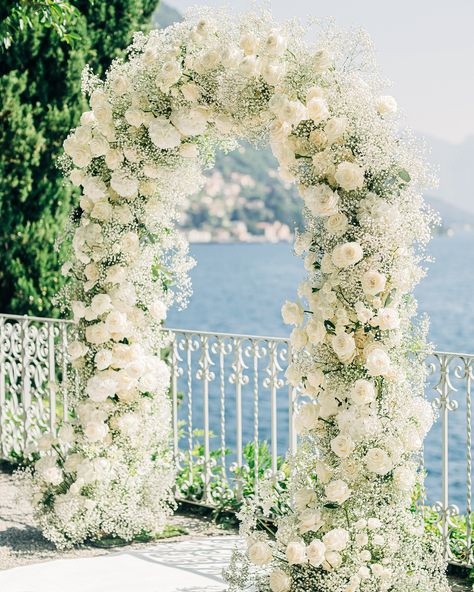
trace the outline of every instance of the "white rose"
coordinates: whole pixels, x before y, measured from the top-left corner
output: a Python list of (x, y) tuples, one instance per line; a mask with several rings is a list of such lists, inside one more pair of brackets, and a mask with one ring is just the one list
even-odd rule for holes
[(130, 83), (129, 79), (125, 76), (118, 75), (112, 82), (111, 85), (114, 92), (119, 96), (124, 94), (128, 91), (130, 87)]
[(201, 107), (197, 107), (190, 109), (182, 109), (178, 111), (173, 111), (170, 119), (176, 128), (185, 136), (194, 136), (203, 134), (206, 130), (208, 119), (208, 114), (207, 110)]
[(68, 352), (71, 357), (71, 360), (76, 360), (86, 355), (89, 349), (85, 344), (79, 341), (72, 341), (68, 346)]
[(306, 403), (301, 406), (298, 413), (295, 418), (294, 422), (296, 431), (302, 433), (309, 430), (314, 429), (318, 426), (319, 411), (319, 407), (311, 403)]
[(313, 59), (314, 68), (317, 73), (320, 73), (328, 69), (332, 65), (333, 61), (333, 56), (326, 50), (323, 49), (316, 52)]
[(54, 465), (46, 466), (39, 471), (42, 478), (45, 482), (50, 484), (56, 486), (62, 483), (63, 477), (61, 469), (57, 466), (54, 460)]
[(297, 125), (305, 118), (307, 114), (306, 108), (299, 100), (290, 101), (286, 98), (283, 104), (276, 113), (278, 117), (281, 121), (286, 122), (293, 125)]
[(293, 386), (299, 386), (297, 385), (301, 382), (302, 376), (301, 372), (300, 370), (296, 364), (290, 364), (287, 369), (285, 373), (285, 376), (289, 384)]
[(272, 561), (273, 557), (271, 548), (266, 542), (262, 541), (258, 541), (252, 544), (251, 544), (248, 550), (248, 554), (250, 561), (256, 565), (263, 565), (267, 564)]
[(324, 131), (329, 142), (333, 143), (341, 139), (344, 135), (347, 128), (347, 119), (343, 117), (334, 117), (329, 120), (324, 127)]
[(124, 112), (124, 117), (128, 124), (134, 127), (140, 127), (144, 122), (144, 112), (139, 109), (129, 108)]
[(355, 242), (349, 242), (336, 246), (334, 249), (331, 256), (332, 263), (339, 268), (346, 268), (355, 264), (363, 258), (363, 250), (359, 243)]
[(96, 323), (96, 324), (86, 327), (85, 333), (87, 341), (95, 345), (99, 345), (107, 342), (110, 338), (110, 334), (106, 327), (105, 323)]
[(400, 491), (408, 493), (412, 492), (415, 486), (416, 480), (416, 468), (412, 465), (401, 465), (393, 470), (393, 480), (396, 486)]
[(325, 495), (329, 501), (338, 503), (342, 504), (350, 497), (351, 493), (350, 489), (344, 481), (340, 480), (334, 480), (329, 483), (325, 488)]
[(294, 244), (294, 250), (296, 255), (300, 256), (306, 251), (308, 251), (311, 246), (313, 239), (312, 235), (309, 233), (298, 233), (295, 239)]
[(122, 151), (117, 148), (113, 148), (109, 150), (105, 156), (105, 164), (110, 168), (108, 169), (114, 170), (118, 168), (123, 161), (123, 155)]
[(243, 57), (243, 53), (242, 50), (233, 46), (229, 46), (222, 49), (221, 54), (221, 62), (225, 69), (235, 69), (240, 63)]
[(186, 144), (182, 144), (179, 149), (180, 155), (184, 158), (197, 158), (199, 154), (199, 150), (197, 144), (187, 143)]
[(292, 330), (290, 337), (290, 343), (292, 347), (295, 351), (300, 351), (307, 345), (308, 341), (308, 337), (306, 333), (305, 329), (297, 327)]
[(350, 396), (353, 402), (357, 405), (366, 405), (370, 404), (374, 402), (376, 397), (375, 389), (373, 383), (364, 379), (358, 379), (354, 384), (350, 392)]
[(349, 532), (342, 528), (336, 528), (331, 530), (323, 536), (322, 540), (328, 550), (337, 551), (343, 551), (347, 546), (349, 542)]
[(163, 65), (158, 76), (157, 81), (157, 85), (163, 92), (167, 92), (168, 89), (180, 79), (182, 74), (182, 70), (179, 64), (176, 60), (167, 60)]
[(259, 41), (258, 37), (251, 33), (243, 34), (240, 40), (239, 44), (241, 48), (247, 55), (251, 54), (255, 54), (259, 46)]
[(321, 512), (309, 508), (302, 511), (299, 515), (299, 520), (298, 527), (301, 534), (312, 531), (315, 532), (320, 529), (323, 524), (321, 517)]
[(396, 113), (398, 107), (396, 101), (394, 97), (389, 95), (383, 95), (378, 98), (377, 103), (377, 110), (381, 115), (390, 114)]
[(116, 221), (122, 224), (130, 224), (133, 220), (133, 215), (127, 203), (122, 205), (113, 207), (113, 211), (114, 217)]
[(326, 550), (326, 546), (321, 540), (315, 539), (307, 546), (307, 556), (310, 564), (314, 567), (319, 567), (323, 563), (325, 556)]
[(351, 455), (355, 448), (355, 444), (352, 439), (348, 434), (344, 434), (340, 433), (338, 436), (331, 440), (330, 446), (333, 452), (340, 458), (346, 458)]
[(318, 479), (324, 484), (329, 482), (332, 476), (332, 472), (330, 468), (322, 461), (318, 460), (315, 464), (315, 472)]
[(285, 73), (285, 68), (283, 63), (266, 61), (262, 63), (260, 70), (260, 74), (265, 81), (270, 85), (275, 86), (281, 80)]
[(78, 453), (74, 453), (69, 455), (68, 455), (65, 461), (64, 466), (64, 470), (67, 472), (74, 472), (76, 471), (79, 464), (83, 461), (83, 457), (79, 454)]
[(325, 569), (332, 570), (337, 569), (342, 563), (342, 556), (336, 551), (327, 551), (325, 557), (325, 561), (323, 565)]
[(83, 171), (79, 169), (73, 169), (70, 174), (69, 177), (71, 181), (75, 186), (79, 187), (83, 183), (84, 179), (84, 171)]
[(167, 308), (165, 303), (159, 300), (155, 300), (149, 308), (149, 312), (153, 319), (160, 322), (166, 319), (167, 315)]
[(316, 319), (311, 319), (306, 325), (305, 329), (310, 343), (313, 345), (317, 345), (321, 343), (324, 339), (326, 335), (326, 330), (323, 322)]
[(193, 82), (189, 82), (183, 85), (182, 85), (180, 89), (185, 99), (190, 102), (197, 102), (201, 96), (201, 92), (197, 84)]
[(126, 277), (126, 268), (119, 265), (114, 265), (107, 269), (106, 282), (114, 284), (119, 284), (125, 281)]
[(181, 141), (181, 135), (177, 129), (164, 117), (157, 117), (149, 125), (148, 129), (150, 138), (154, 145), (162, 149), (171, 149), (180, 145)]
[(392, 330), (396, 329), (400, 327), (400, 321), (398, 313), (396, 309), (392, 308), (380, 308), (377, 314), (372, 320), (372, 325), (376, 326), (378, 325), (381, 330)]
[(339, 164), (336, 169), (335, 178), (338, 184), (346, 191), (351, 191), (362, 188), (364, 184), (364, 170), (357, 164), (345, 161)]
[(239, 70), (242, 75), (248, 77), (253, 77), (258, 75), (259, 71), (259, 63), (255, 55), (246, 55), (242, 60), (239, 66)]
[(313, 215), (320, 216), (331, 216), (338, 212), (338, 207), (339, 197), (337, 193), (333, 191), (328, 185), (320, 184), (303, 189), (303, 195), (306, 207), (310, 210)]
[(354, 309), (357, 315), (357, 319), (364, 324), (368, 323), (373, 317), (375, 314), (360, 301), (355, 304)]
[(339, 409), (339, 405), (338, 401), (335, 396), (331, 394), (324, 390), (320, 395), (318, 400), (320, 405), (320, 416), (325, 419), (329, 418), (329, 417), (338, 413)]
[(90, 307), (96, 317), (100, 316), (105, 313), (109, 311), (112, 307), (112, 302), (110, 296), (107, 294), (97, 294), (92, 298), (91, 302)]
[(284, 323), (290, 325), (301, 325), (304, 320), (304, 310), (301, 304), (288, 301), (286, 301), (282, 307), (281, 312)]
[(355, 538), (355, 541), (358, 547), (363, 547), (367, 545), (369, 540), (368, 537), (367, 533), (358, 533)]
[(274, 56), (279, 56), (283, 55), (286, 50), (287, 46), (287, 39), (281, 32), (275, 29), (270, 32), (265, 42), (265, 49), (268, 54)]
[(306, 381), (307, 385), (316, 391), (323, 385), (325, 381), (325, 377), (323, 371), (316, 369), (312, 371), (306, 373)]
[(316, 500), (316, 495), (313, 489), (305, 488), (296, 491), (294, 499), (295, 507), (298, 512), (302, 512), (309, 506), (313, 504)]
[(304, 543), (296, 542), (290, 542), (287, 546), (286, 551), (286, 555), (289, 565), (303, 564), (307, 562), (306, 549)]
[(55, 438), (54, 438), (53, 434), (49, 433), (45, 433), (43, 434), (42, 434), (38, 441), (38, 450), (43, 451), (49, 451), (54, 443)]
[(91, 152), (93, 156), (97, 157), (105, 155), (109, 149), (109, 144), (107, 140), (104, 136), (100, 135), (95, 135), (91, 141), (90, 140), (89, 147)]
[(92, 159), (92, 154), (88, 146), (84, 144), (80, 144), (75, 138), (74, 136), (69, 136), (63, 143), (63, 147), (65, 151), (71, 158), (75, 166), (79, 168), (85, 168), (91, 163)]
[(345, 214), (339, 212), (333, 214), (329, 216), (326, 222), (326, 228), (330, 234), (337, 236), (343, 235), (346, 231), (348, 227), (348, 220)]
[(133, 197), (137, 193), (139, 185), (138, 179), (128, 176), (124, 171), (120, 170), (115, 170), (112, 174), (110, 182), (112, 189), (122, 197)]
[(109, 431), (109, 429), (106, 423), (93, 421), (87, 424), (84, 430), (86, 437), (92, 442), (96, 442), (103, 441), (106, 437)]
[(368, 371), (371, 376), (384, 376), (390, 373), (391, 369), (390, 359), (386, 351), (380, 348), (375, 348), (367, 355), (367, 359), (365, 365)]
[(108, 315), (105, 321), (106, 327), (110, 334), (122, 338), (127, 335), (128, 328), (128, 322), (126, 314), (117, 310), (112, 310)]
[(370, 295), (377, 295), (385, 289), (386, 281), (386, 276), (374, 270), (370, 270), (365, 272), (363, 276), (361, 281), (363, 290), (365, 294)]
[(269, 580), (270, 588), (272, 592), (290, 592), (291, 586), (291, 579), (289, 575), (280, 569), (276, 569), (271, 572)]
[(330, 114), (326, 101), (320, 97), (315, 97), (308, 101), (307, 106), (308, 114), (309, 118), (313, 120), (317, 125), (328, 118)]
[(111, 105), (106, 102), (105, 102), (93, 107), (93, 110), (95, 118), (99, 124), (107, 125), (112, 122), (113, 118), (113, 114)]
[(96, 354), (94, 358), (95, 364), (98, 370), (104, 370), (108, 368), (112, 363), (113, 356), (112, 351), (107, 349), (102, 349), (104, 350), (99, 350)]
[(380, 475), (384, 475), (393, 469), (393, 465), (389, 455), (383, 450), (379, 448), (370, 448), (365, 457), (365, 461), (367, 468), (369, 471)]
[(139, 251), (139, 239), (138, 235), (134, 232), (129, 232), (122, 236), (120, 243), (122, 249), (128, 256), (136, 256)]
[(371, 530), (376, 530), (382, 527), (382, 522), (377, 518), (369, 518), (367, 522), (367, 527)]
[(75, 439), (75, 434), (73, 426), (70, 424), (65, 423), (60, 428), (58, 433), (58, 437), (61, 442), (65, 444), (69, 444), (69, 445), (73, 443)]
[(356, 351), (356, 345), (353, 336), (348, 334), (344, 332), (340, 332), (335, 335), (331, 336), (331, 344), (334, 351), (339, 359), (344, 363), (348, 363), (352, 360), (354, 355)]
[(116, 393), (117, 387), (117, 383), (109, 374), (100, 372), (100, 373), (95, 375), (88, 379), (86, 387), (86, 394), (95, 402), (103, 402), (109, 397), (113, 397)]

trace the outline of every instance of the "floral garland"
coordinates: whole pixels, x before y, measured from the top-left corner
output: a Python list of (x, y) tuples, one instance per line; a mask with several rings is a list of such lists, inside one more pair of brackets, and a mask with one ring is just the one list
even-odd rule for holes
[(186, 299), (187, 248), (172, 227), (185, 196), (197, 189), (202, 168), (211, 164), (216, 148), (231, 149), (238, 138), (270, 143), (284, 178), (297, 184), (304, 202), (306, 230), (297, 237), (295, 251), (304, 256), (308, 278), (299, 288), (300, 301), (283, 305), (284, 322), (295, 326), (291, 338), (295, 358), (286, 375), (290, 384), (302, 386), (304, 396), (295, 421), (301, 442), (293, 462), (287, 514), (280, 519), (275, 540), (260, 531), (251, 505), (241, 513), (249, 551), (235, 557), (227, 575), (235, 591), (253, 583), (261, 591), (376, 592), (426, 592), (447, 590), (441, 554), (434, 541), (422, 536), (422, 518), (410, 510), (410, 495), (418, 480), (417, 457), (432, 420), (431, 408), (423, 398), (423, 327), (414, 328), (410, 321), (417, 308), (411, 292), (424, 271), (419, 266), (433, 219), (418, 190), (428, 177), (411, 139), (398, 131), (395, 99), (381, 94), (382, 84), (373, 68), (371, 47), (363, 33), (342, 33), (325, 23), (320, 27), (315, 48), (304, 42), (305, 31), (294, 23), (278, 27), (266, 12), (249, 14), (237, 22), (224, 11), (207, 10), (191, 13), (184, 22), (151, 35), (137, 34), (125, 62), (115, 61), (103, 82), (86, 71), (83, 84), (92, 106), (64, 144), (63, 170), (83, 192), (78, 212), (73, 217), (73, 254), (64, 271), (73, 278), (62, 299), (72, 303), (78, 338), (69, 348), (77, 370), (76, 421), (62, 428), (53, 448), (36, 463), (36, 511), (47, 535), (58, 544), (70, 544), (101, 532), (128, 537), (162, 523), (173, 473), (166, 445), (169, 426), (168, 369), (158, 356), (168, 337), (160, 326), (173, 299)]

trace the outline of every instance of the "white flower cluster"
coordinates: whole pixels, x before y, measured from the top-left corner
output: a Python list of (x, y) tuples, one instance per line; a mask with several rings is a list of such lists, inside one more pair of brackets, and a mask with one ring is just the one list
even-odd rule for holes
[(84, 77), (91, 108), (65, 143), (64, 169), (83, 192), (74, 228), (73, 257), (64, 270), (75, 278), (69, 297), (79, 336), (69, 349), (80, 378), (74, 427), (65, 429), (62, 442), (71, 448), (64, 458), (58, 445), (38, 462), (39, 506), (48, 537), (75, 542), (100, 531), (130, 536), (148, 522), (150, 505), (163, 506), (163, 494), (172, 472), (165, 453), (169, 416), (166, 394), (168, 372), (158, 353), (165, 340), (159, 328), (174, 294), (170, 285), (184, 278), (188, 264), (185, 247), (171, 228), (181, 202), (199, 184), (201, 167), (209, 163), (217, 146), (230, 147), (235, 137), (269, 141), (285, 179), (297, 182), (304, 204), (306, 231), (298, 236), (294, 250), (304, 257), (308, 276), (299, 289), (300, 302), (286, 303), (282, 311), (285, 322), (294, 326), (291, 338), (295, 358), (286, 375), (291, 385), (302, 385), (307, 401), (300, 405), (296, 421), (300, 442), (287, 503), (292, 510), (280, 520), (274, 542), (253, 528), (255, 515), (243, 522), (248, 539), (247, 563), (263, 567), (256, 581), (262, 591), (375, 592), (422, 592), (447, 590), (440, 557), (432, 542), (420, 537), (420, 518), (409, 510), (410, 493), (417, 479), (416, 457), (433, 416), (422, 396), (423, 372), (410, 336), (410, 319), (415, 309), (410, 293), (421, 275), (416, 245), (428, 241), (430, 219), (417, 188), (425, 173), (408, 141), (402, 141), (397, 131), (394, 99), (381, 94), (377, 76), (360, 66), (364, 38), (347, 36), (325, 28), (315, 48), (305, 44), (302, 32), (293, 25), (278, 27), (267, 13), (251, 14), (235, 24), (227, 14), (208, 10), (164, 31), (137, 35), (126, 62), (115, 62), (103, 83), (90, 76)]

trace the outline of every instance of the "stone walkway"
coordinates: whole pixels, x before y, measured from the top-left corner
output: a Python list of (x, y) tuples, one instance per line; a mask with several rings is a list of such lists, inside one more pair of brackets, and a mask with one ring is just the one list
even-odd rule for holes
[[(29, 504), (20, 498), (11, 475), (0, 471), (0, 571), (0, 588), (1, 592), (64, 592), (64, 582), (68, 581), (68, 592), (128, 592), (138, 589), (142, 592), (217, 592), (225, 590), (219, 574), (227, 562), (233, 547), (237, 541), (235, 533), (223, 531), (208, 518), (181, 513), (176, 514), (170, 521), (170, 525), (184, 529), (188, 534), (148, 544), (138, 543), (115, 549), (84, 547), (60, 553), (45, 539), (34, 525)], [(472, 588), (463, 580), (452, 578), (452, 592), (471, 592)], [(133, 573), (133, 581), (128, 577)], [(121, 587), (122, 583), (130, 587)]]

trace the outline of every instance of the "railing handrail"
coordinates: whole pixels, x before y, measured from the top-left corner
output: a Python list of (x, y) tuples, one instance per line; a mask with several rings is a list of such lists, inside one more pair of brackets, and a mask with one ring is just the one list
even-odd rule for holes
[[(268, 340), (285, 343), (289, 343), (290, 337), (276, 336), (260, 335), (237, 333), (213, 331), (206, 331), (198, 329), (187, 329), (176, 327), (169, 327), (165, 326), (164, 330), (174, 333), (202, 335), (219, 337), (248, 339), (268, 341)], [(74, 324), (74, 320), (61, 318), (42, 317), (26, 315), (19, 315), (7, 313), (0, 313), (0, 318), (7, 318), (15, 320), (27, 320), (39, 322), (56, 323)], [(434, 355), (438, 354), (440, 355), (458, 357), (462, 358), (467, 357), (474, 357), (474, 353), (439, 350), (436, 349), (429, 353)]]
[(211, 337), (236, 338), (265, 341), (270, 341), (284, 343), (289, 343), (289, 337), (273, 336), (264, 336), (243, 334), (212, 331), (208, 331), (187, 329), (164, 327), (165, 330), (174, 333), (178, 333), (186, 335), (201, 335)]

